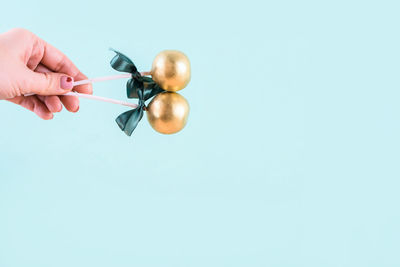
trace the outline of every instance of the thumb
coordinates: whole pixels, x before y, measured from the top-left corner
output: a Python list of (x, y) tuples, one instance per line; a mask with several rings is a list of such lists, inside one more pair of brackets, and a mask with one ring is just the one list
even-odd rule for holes
[(73, 86), (74, 79), (70, 76), (60, 73), (49, 72), (43, 73), (36, 72), (30, 71), (30, 75), (25, 75), (26, 79), (23, 83), (21, 90), (24, 94), (52, 95), (59, 95), (64, 94), (72, 90)]

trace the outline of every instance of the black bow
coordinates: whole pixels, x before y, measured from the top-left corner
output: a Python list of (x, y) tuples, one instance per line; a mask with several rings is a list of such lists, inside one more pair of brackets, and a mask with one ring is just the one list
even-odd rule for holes
[(119, 115), (116, 119), (118, 125), (129, 137), (135, 129), (139, 122), (143, 116), (143, 112), (145, 108), (145, 101), (158, 94), (165, 91), (161, 88), (149, 77), (142, 76), (132, 61), (128, 57), (121, 53), (117, 51), (113, 50), (116, 54), (110, 63), (112, 68), (118, 71), (123, 72), (132, 73), (132, 78), (128, 80), (127, 85), (127, 98), (138, 98), (138, 107), (132, 110), (123, 113)]

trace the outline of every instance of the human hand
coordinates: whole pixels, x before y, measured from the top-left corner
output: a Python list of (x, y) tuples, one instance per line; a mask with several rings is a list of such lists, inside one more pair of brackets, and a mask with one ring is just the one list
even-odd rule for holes
[[(5, 99), (28, 109), (32, 111), (44, 120), (53, 119), (53, 113), (62, 111), (62, 104), (68, 111), (75, 112), (79, 111), (79, 101), (78, 97), (72, 96), (61, 96), (73, 89), (73, 80), (82, 80), (87, 78), (64, 54), (29, 31), (24, 29), (13, 29), (0, 35), (0, 100)], [(92, 86), (89, 84), (74, 87), (74, 91), (87, 94), (92, 94)], [(36, 95), (23, 96), (27, 94), (34, 94)]]

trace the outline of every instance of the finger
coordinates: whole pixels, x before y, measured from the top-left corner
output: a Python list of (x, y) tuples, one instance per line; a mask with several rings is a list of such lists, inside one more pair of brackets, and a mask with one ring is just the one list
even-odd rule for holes
[[(88, 94), (92, 94), (92, 85), (90, 84), (86, 84), (82, 85), (74, 86), (73, 90), (80, 93)], [(40, 64), (36, 67), (35, 72), (39, 72), (44, 73), (50, 72), (52, 71), (45, 66), (41, 64)], [(74, 81), (78, 81), (88, 79), (88, 77), (82, 73), (80, 72), (79, 71), (78, 75), (74, 76)]]
[[(77, 112), (79, 109), (79, 104), (80, 102), (78, 97), (72, 96), (59, 96), (59, 98), (67, 110), (71, 112)], [(82, 86), (77, 86), (72, 89), (77, 92), (91, 94), (92, 92), (92, 86), (90, 85), (80, 85)], [(40, 64), (37, 68), (36, 71), (43, 72), (49, 72), (50, 70), (46, 67)], [(74, 77), (74, 80), (83, 80), (88, 78), (84, 75), (85, 74), (80, 73), (78, 73), (78, 75)]]
[[(80, 106), (79, 104), (80, 102), (78, 97), (70, 96), (60, 96), (60, 98), (62, 102), (68, 111), (75, 112), (79, 111)], [(92, 85), (90, 84), (85, 85), (74, 86), (73, 90), (80, 93), (88, 94), (92, 94)], [(74, 80), (77, 81), (87, 79), (87, 78), (83, 73), (79, 73), (78, 75), (74, 77)]]
[(67, 110), (71, 112), (77, 112), (79, 109), (79, 104), (80, 102), (78, 97), (72, 96), (59, 96), (61, 101)]
[[(66, 55), (50, 44), (33, 34), (32, 35), (36, 41), (33, 50), (32, 55), (35, 60), (30, 60), (34, 62), (29, 65), (35, 66), (36, 63), (36, 71), (39, 72), (49, 72), (46, 69), (52, 72), (61, 73), (67, 74), (76, 80), (80, 80), (86, 78)], [(83, 85), (76, 88), (78, 92), (87, 93), (91, 93), (91, 85)], [(40, 55), (41, 57), (40, 63), (37, 64), (37, 55)], [(35, 51), (39, 51), (36, 54)]]
[(41, 63), (53, 72), (64, 73), (72, 77), (76, 77), (80, 72), (78, 68), (74, 65), (70, 59), (60, 51), (51, 45), (42, 40), (43, 41), (44, 49), (43, 57), (42, 58)]
[(25, 73), (19, 81), (20, 91), (21, 89), (22, 94), (32, 94), (30, 93), (41, 95), (59, 95), (64, 94), (72, 90), (73, 86), (73, 78), (64, 74), (60, 73), (49, 72), (43, 73), (35, 72), (27, 69)]
[(41, 64), (40, 64), (33, 70), (36, 72), (43, 73), (52, 72), (52, 71), (43, 65)]
[[(92, 94), (92, 85), (90, 84), (86, 84), (84, 85), (74, 86), (73, 90), (80, 93), (88, 94)], [(36, 67), (35, 72), (46, 73), (50, 72), (52, 71), (45, 66), (41, 64), (40, 64)], [(78, 75), (74, 76), (74, 81), (78, 81), (88, 79), (83, 73), (79, 72)]]
[[(66, 108), (68, 111), (73, 112), (77, 112), (79, 109), (79, 98), (74, 96), (58, 96), (62, 103)], [(39, 65), (38, 65), (35, 71), (45, 73), (51, 72), (47, 67), (41, 64)], [(90, 86), (89, 91), (87, 88), (83, 88), (83, 91), (81, 86), (78, 86), (73, 88), (77, 90), (81, 90), (77, 92), (90, 92), (91, 88)], [(85, 77), (82, 73), (80, 73), (76, 76), (79, 80), (86, 79), (86, 75)]]
[(61, 111), (62, 109), (62, 104), (60, 98), (57, 96), (38, 96), (38, 97), (46, 106), (52, 113), (56, 113)]
[[(93, 92), (92, 88), (92, 84), (86, 84), (82, 85), (76, 86), (72, 89), (75, 91), (81, 93), (88, 94), (92, 94)], [(88, 79), (88, 77), (82, 73), (81, 72), (72, 78), (74, 78), (74, 81), (78, 81)]]
[[(62, 110), (62, 104), (60, 98), (57, 96), (39, 96), (38, 94), (38, 97), (42, 102), (46, 104), (47, 107), (52, 113), (59, 112)], [(35, 68), (35, 72), (46, 73), (51, 71), (43, 65), (41, 64), (40, 64)]]
[(15, 103), (33, 112), (43, 119), (46, 120), (52, 119), (54, 117), (53, 115), (46, 106), (46, 105), (37, 98), (37, 96), (29, 96), (27, 97), (23, 96), (19, 96), (12, 99), (7, 100), (14, 103)]

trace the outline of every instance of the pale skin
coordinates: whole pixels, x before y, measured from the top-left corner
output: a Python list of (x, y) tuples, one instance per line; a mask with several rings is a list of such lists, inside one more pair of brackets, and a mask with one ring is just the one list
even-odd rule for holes
[[(81, 85), (73, 87), (71, 82), (88, 79), (63, 53), (34, 34), (27, 30), (23, 29), (13, 29), (5, 33), (0, 34), (0, 100), (6, 100), (19, 105), (33, 112), (43, 119), (48, 120), (53, 118), (55, 113), (60, 112), (64, 106), (69, 112), (77, 112), (79, 109), (79, 101), (78, 97), (72, 96), (61, 96), (72, 90), (81, 93), (88, 94), (92, 94), (92, 88), (90, 84)], [(23, 95), (34, 94), (36, 95), (25, 96)]]

